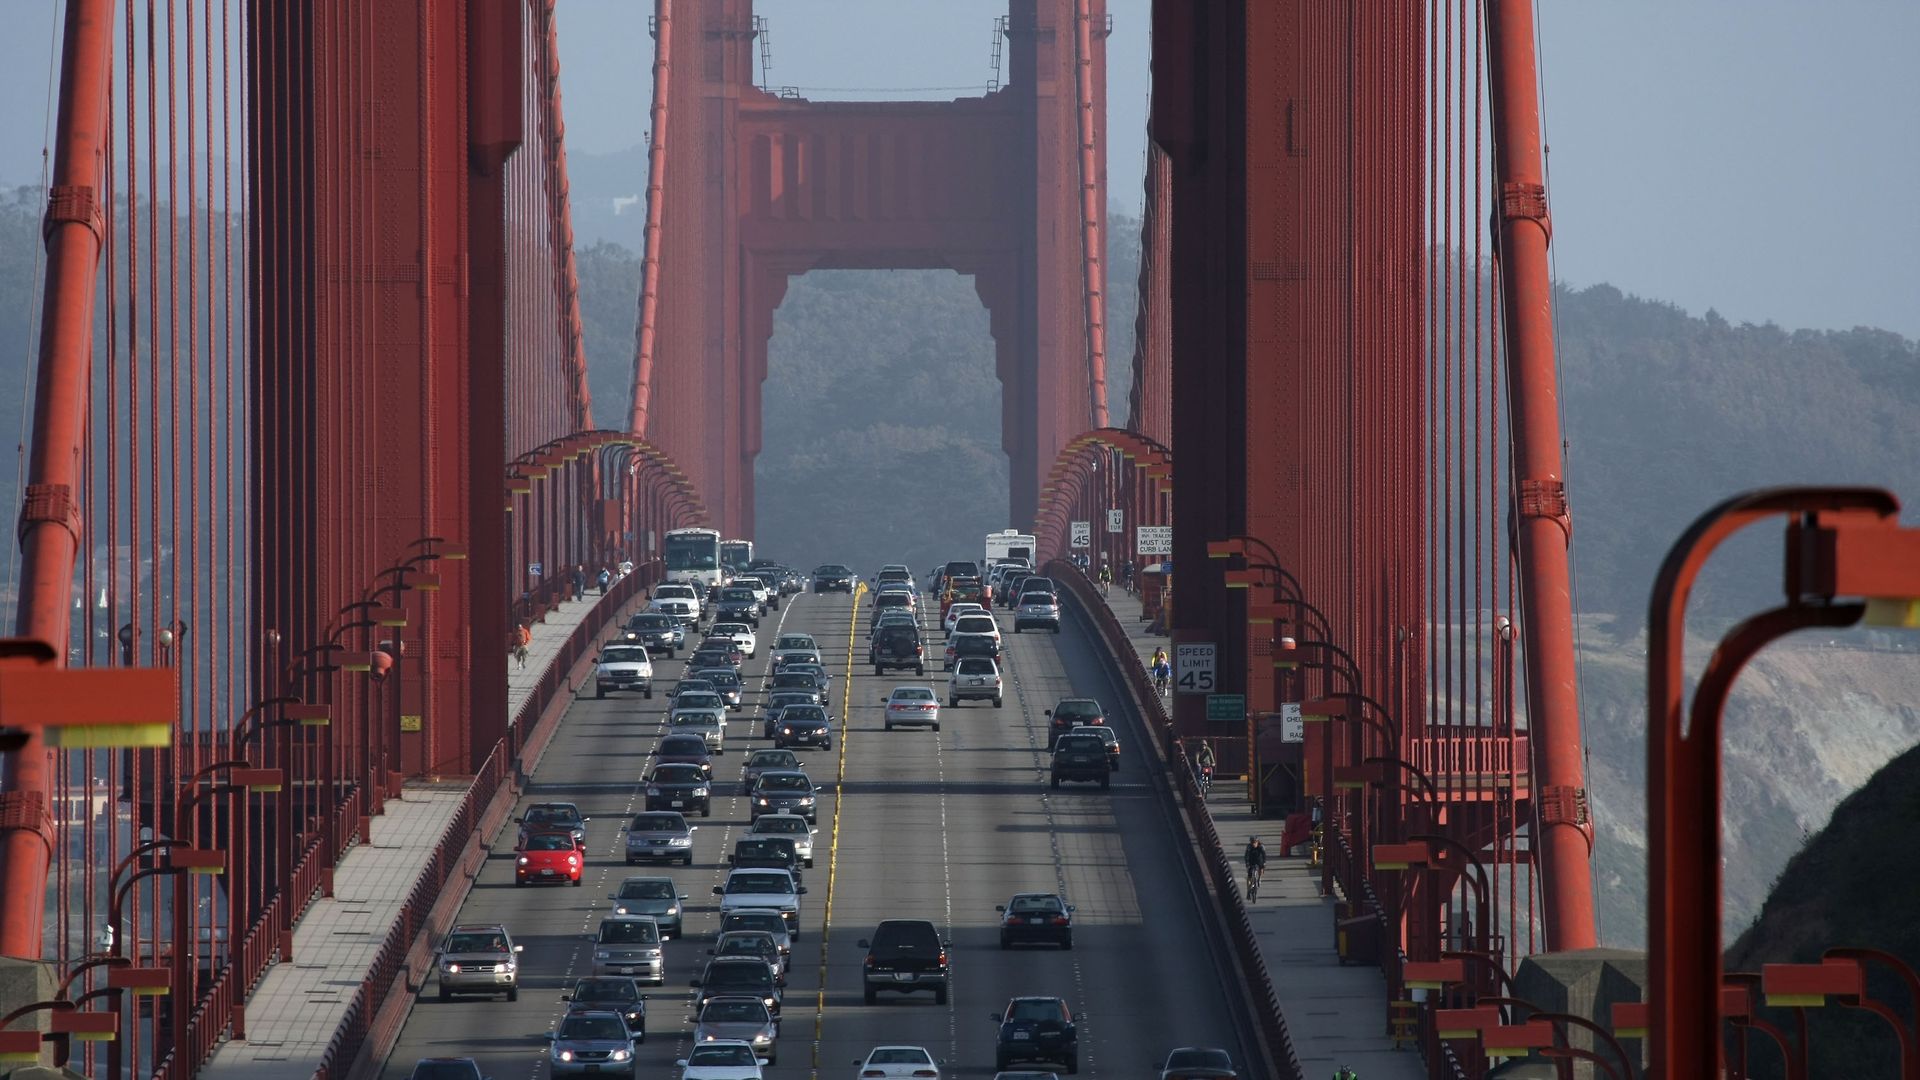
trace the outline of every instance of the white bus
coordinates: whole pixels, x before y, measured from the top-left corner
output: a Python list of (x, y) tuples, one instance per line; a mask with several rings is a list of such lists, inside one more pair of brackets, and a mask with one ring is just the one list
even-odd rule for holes
[(721, 562), (724, 567), (736, 573), (744, 572), (755, 556), (752, 541), (727, 539), (721, 542)]
[(998, 561), (1017, 560), (1032, 565), (1037, 546), (1035, 537), (1010, 529), (987, 535), (985, 543), (985, 566), (989, 568)]
[(665, 538), (666, 579), (673, 581), (699, 581), (711, 587), (722, 583), (721, 536), (717, 530), (702, 528), (688, 528), (669, 531)]

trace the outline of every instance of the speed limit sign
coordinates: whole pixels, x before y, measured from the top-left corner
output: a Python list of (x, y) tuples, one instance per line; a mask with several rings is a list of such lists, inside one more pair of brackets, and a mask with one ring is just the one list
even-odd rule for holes
[(1070, 547), (1077, 549), (1090, 547), (1090, 521), (1071, 521), (1070, 526)]
[(1175, 685), (1177, 693), (1193, 695), (1206, 695), (1214, 692), (1216, 688), (1216, 663), (1217, 651), (1215, 643), (1175, 643)]

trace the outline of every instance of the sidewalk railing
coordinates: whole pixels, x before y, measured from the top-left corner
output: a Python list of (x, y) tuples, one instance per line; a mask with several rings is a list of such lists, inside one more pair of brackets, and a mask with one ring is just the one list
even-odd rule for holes
[(1182, 849), (1198, 866), (1216, 906), (1214, 914), (1228, 946), (1228, 958), (1244, 991), (1239, 1000), (1246, 1005), (1256, 1044), (1267, 1058), (1263, 1073), (1283, 1080), (1304, 1080), (1304, 1074), (1228, 856), (1195, 782), (1192, 763), (1174, 733), (1171, 719), (1143, 664), (1133, 662), (1135, 651), (1129, 635), (1099, 594), (1099, 587), (1068, 562), (1055, 561), (1045, 571), (1071, 593), (1116, 664), (1119, 680), (1133, 700), (1136, 713), (1150, 729), (1148, 740), (1174, 797), (1175, 808), (1199, 842), (1193, 849)]

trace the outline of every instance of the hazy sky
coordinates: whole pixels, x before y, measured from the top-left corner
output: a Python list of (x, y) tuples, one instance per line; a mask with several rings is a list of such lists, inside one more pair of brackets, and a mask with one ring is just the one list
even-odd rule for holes
[[(1819, 327), (1878, 325), (1920, 338), (1920, 209), (1909, 199), (1920, 173), (1920, 66), (1912, 55), (1920, 34), (1920, 1), (1890, 0), (1545, 0), (1539, 3), (1558, 271), (1573, 285), (1604, 281), (1699, 312), (1713, 306), (1730, 319)], [(1005, 0), (760, 0), (758, 10), (769, 19), (774, 84), (797, 86), (813, 98), (946, 97), (979, 92), (988, 77), (992, 22)], [(569, 144), (574, 153), (606, 152), (638, 144), (645, 124), (652, 42), (646, 32), (649, 0), (560, 0), (560, 18)], [(51, 31), (59, 0), (1, 0), (10, 19), (0, 57), (0, 182), (33, 182), (39, 174)], [(1110, 176), (1115, 204), (1137, 207), (1146, 104), (1149, 0), (1110, 0)]]

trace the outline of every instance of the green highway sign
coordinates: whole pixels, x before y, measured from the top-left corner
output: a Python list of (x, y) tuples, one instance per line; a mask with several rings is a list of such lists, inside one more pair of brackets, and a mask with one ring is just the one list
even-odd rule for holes
[(1206, 699), (1206, 720), (1211, 721), (1240, 722), (1245, 721), (1245, 695), (1233, 694), (1209, 694)]

